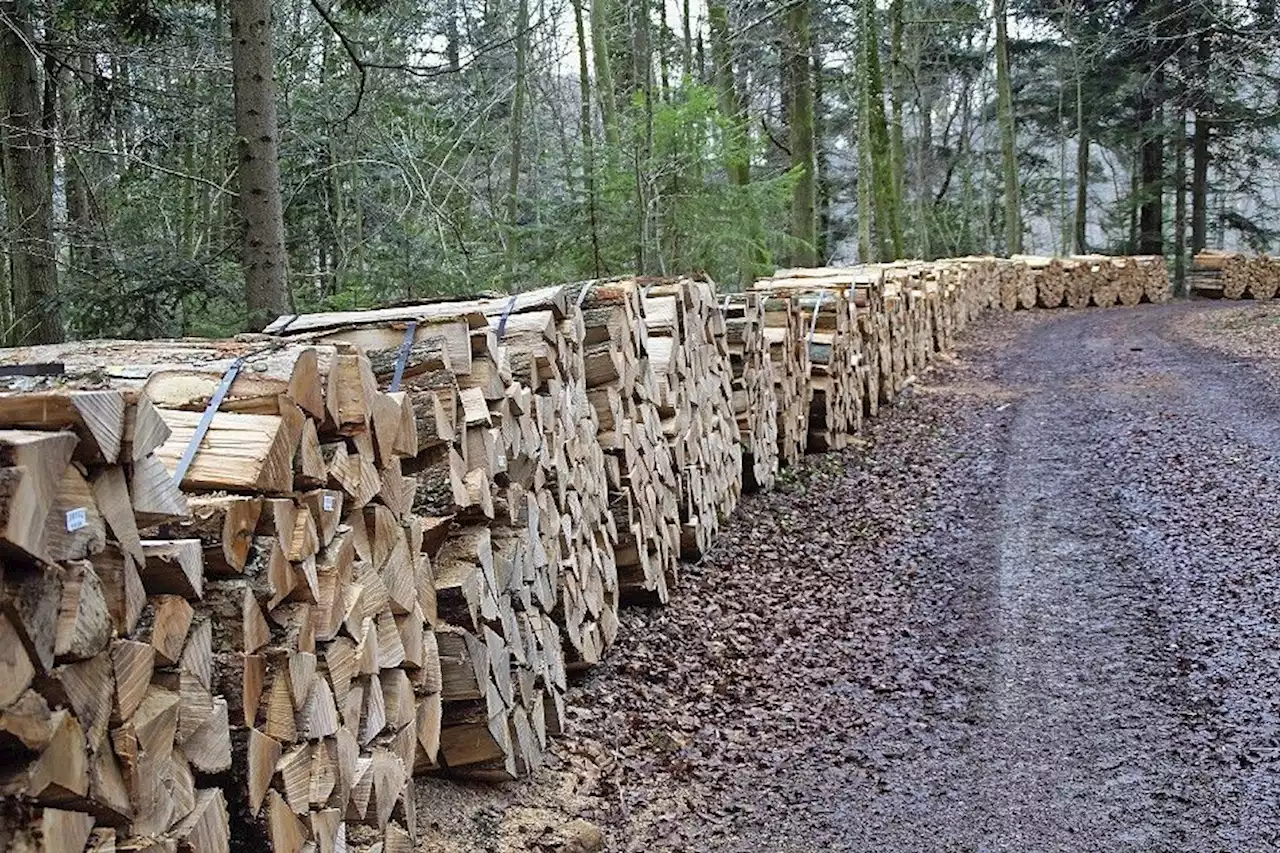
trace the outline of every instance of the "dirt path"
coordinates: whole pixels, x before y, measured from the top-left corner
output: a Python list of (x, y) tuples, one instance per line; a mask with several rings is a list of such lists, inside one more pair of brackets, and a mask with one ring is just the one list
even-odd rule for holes
[[(977, 342), (871, 428), (866, 449), (813, 460), (779, 492), (748, 500), (705, 565), (691, 568), (671, 608), (632, 614), (611, 663), (580, 688), (578, 735), (563, 744), (559, 766), (488, 805), (491, 826), (474, 850), (525, 842), (555, 815), (532, 808), (554, 795), (563, 810), (603, 825), (610, 850), (752, 851), (1255, 851), (1280, 849), (1280, 392), (1267, 370), (1191, 342), (1187, 329), (1203, 331), (1216, 308), (1197, 304), (1130, 310), (1028, 313), (996, 319), (968, 339)], [(475, 801), (452, 810), (477, 827)]]

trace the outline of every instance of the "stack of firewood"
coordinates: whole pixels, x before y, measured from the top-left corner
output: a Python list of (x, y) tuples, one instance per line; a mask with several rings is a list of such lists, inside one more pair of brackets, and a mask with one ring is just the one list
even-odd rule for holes
[(799, 308), (802, 321), (801, 331), (807, 345), (809, 360), (809, 395), (808, 449), (813, 452), (843, 448), (861, 426), (864, 405), (862, 398), (866, 384), (862, 349), (863, 341), (857, 330), (857, 277), (844, 270), (822, 269), (780, 270), (774, 277), (757, 282), (755, 289), (773, 298), (787, 298)]
[(763, 315), (763, 343), (767, 350), (767, 358), (772, 364), (778, 414), (777, 429), (779, 465), (796, 465), (806, 452), (811, 394), (809, 385), (810, 363), (803, 316), (795, 301), (784, 295), (771, 295), (761, 291), (760, 296)]
[(742, 489), (741, 447), (738, 427), (732, 404), (732, 377), (725, 334), (724, 314), (710, 280), (684, 278), (669, 282), (640, 282), (650, 367), (658, 390), (655, 401), (676, 470), (680, 493), (681, 553), (685, 558), (696, 559), (708, 552), (723, 520), (733, 512)]
[[(617, 636), (621, 601), (666, 602), (682, 557), (705, 555), (743, 487), (765, 488), (806, 450), (837, 448), (954, 343), (955, 334), (987, 309), (1132, 304), (1169, 297), (1163, 258), (977, 258), (780, 272), (748, 293), (724, 297), (705, 279), (597, 281), (477, 300), (282, 318), (264, 335), (219, 342), (95, 342), (3, 351), (0, 358), (0, 836), (28, 850), (137, 849), (223, 853), (233, 836), (281, 853), (413, 849), (416, 834), (415, 771), (507, 780), (535, 769), (564, 721), (568, 671), (598, 662)], [(1204, 254), (1196, 268), (1216, 271), (1224, 295), (1270, 298), (1280, 277), (1268, 260)]]
[[(208, 614), (197, 615), (205, 579), (198, 546), (142, 538), (130, 492), (145, 501), (149, 488), (180, 512), (184, 501), (154, 453), (168, 438), (163, 420), (121, 391), (42, 387), (29, 393), (0, 395), (0, 550), (0, 791), (8, 813), (0, 829), (8, 849), (79, 851), (148, 837), (173, 847), (198, 840), (210, 851), (228, 849), (227, 805), (215, 781), (231, 764), (227, 702), (215, 696)], [(147, 524), (169, 516), (139, 513)]]
[(620, 592), (628, 600), (665, 603), (677, 575), (681, 543), (679, 488), (676, 469), (657, 406), (659, 391), (656, 375), (651, 366), (641, 290), (633, 280), (584, 282), (569, 288), (572, 301), (581, 307), (585, 330), (584, 375), (589, 401), (599, 419), (598, 445), (603, 452), (610, 506), (617, 534), (616, 561)]
[(1020, 278), (1017, 265), (1006, 259), (998, 259), (993, 263), (992, 274), (996, 279), (998, 291), (998, 306), (1008, 313), (1017, 310), (1020, 304)]
[(889, 349), (888, 326), (884, 308), (883, 270), (877, 267), (863, 267), (853, 272), (854, 285), (852, 294), (856, 315), (855, 329), (859, 339), (861, 361), (857, 369), (864, 417), (873, 417), (878, 414), (882, 398), (882, 385), (881, 378), (882, 364), (888, 356)]
[(732, 373), (732, 401), (742, 446), (743, 486), (750, 490), (767, 490), (772, 488), (779, 466), (779, 412), (774, 363), (769, 355), (763, 306), (765, 301), (758, 292), (727, 295), (723, 303), (727, 342)]
[[(49, 506), (72, 536), (50, 536), (23, 553), (45, 567), (41, 586), (56, 590), (77, 635), (77, 668), (104, 655), (94, 693), (116, 706), (88, 726), (80, 765), (107, 774), (114, 763), (121, 786), (90, 780), (90, 811), (120, 837), (172, 838), (175, 848), (225, 850), (230, 809), (243, 831), (260, 833), (276, 850), (301, 850), (308, 840), (341, 838), (350, 824), (391, 840), (414, 833), (410, 770), (420, 754), (433, 753), (438, 736), (439, 674), (434, 642), (427, 641), (432, 567), (420, 555), (421, 527), (410, 515), (412, 492), (398, 465), (417, 439), (406, 399), (377, 390), (367, 359), (355, 352), (255, 339), (212, 344), (186, 342), (87, 344), (5, 351), (4, 361), (15, 374), (37, 364), (45, 377), (9, 380), (9, 425), (33, 429), (79, 428), (67, 415), (85, 393), (111, 400), (109, 426), (97, 410), (82, 419), (84, 457), (42, 469), (67, 484)], [(43, 698), (90, 720), (77, 686)], [(43, 508), (41, 489), (15, 494), (9, 509)], [(116, 793), (109, 818), (92, 799), (94, 783)], [(116, 451), (103, 454), (105, 431), (114, 431)], [(74, 433), (27, 433), (73, 440)], [(74, 401), (60, 410), (48, 402), (59, 398)], [(5, 578), (21, 583), (12, 561)]]
[[(1062, 273), (1061, 260), (1056, 258), (1026, 255), (1015, 255), (1011, 260), (1020, 265), (1023, 279), (1027, 286), (1036, 288), (1035, 307), (1044, 308), (1056, 308), (1061, 307), (1066, 297), (1066, 278)], [(1029, 307), (1024, 304), (1019, 305), (1024, 308)]]
[(1001, 292), (1000, 303), (1005, 310), (1062, 307), (1110, 307), (1114, 305), (1134, 306), (1144, 302), (1164, 302), (1170, 297), (1170, 282), (1164, 259), (1156, 257), (1122, 257), (1087, 255), (1064, 258), (1024, 255), (1017, 255), (1007, 261), (998, 261)]
[(1272, 299), (1280, 290), (1280, 260), (1265, 256), (1250, 256), (1240, 253), (1206, 250), (1195, 255), (1189, 279), (1191, 289), (1202, 295), (1232, 299)]
[(360, 344), (376, 354), (380, 380), (395, 381), (396, 372), (433, 438), (407, 466), (416, 476), (417, 506), (430, 510), (443, 528), (436, 564), (437, 633), (445, 675), (440, 765), (465, 775), (514, 777), (539, 766), (549, 735), (563, 728), (566, 666), (596, 663), (616, 637), (619, 586), (614, 557), (614, 531), (597, 415), (588, 398), (587, 333), (579, 306), (570, 303), (567, 288), (550, 288), (511, 298), (432, 304), (379, 311), (282, 318), (270, 331)]
[(916, 372), (917, 334), (920, 323), (919, 310), (919, 299), (912, 286), (910, 269), (903, 265), (888, 265), (885, 271), (886, 312), (889, 318), (891, 348), (889, 361), (888, 380), (893, 400), (909, 384), (914, 381)]

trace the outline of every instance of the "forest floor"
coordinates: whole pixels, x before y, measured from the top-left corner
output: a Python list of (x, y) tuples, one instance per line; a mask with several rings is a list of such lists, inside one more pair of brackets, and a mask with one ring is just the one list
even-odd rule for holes
[(621, 638), (606, 663), (574, 688), (572, 731), (536, 778), (496, 789), (425, 780), (419, 790), (425, 853), (525, 850), (795, 853), (861, 851), (1259, 851), (1280, 849), (1280, 408), (1280, 309), (1193, 302), (1131, 309), (1031, 312), (991, 317), (966, 334), (963, 347), (869, 426), (862, 446), (844, 453), (810, 458), (772, 493), (746, 498), (708, 559), (688, 569), (669, 608), (628, 612)]

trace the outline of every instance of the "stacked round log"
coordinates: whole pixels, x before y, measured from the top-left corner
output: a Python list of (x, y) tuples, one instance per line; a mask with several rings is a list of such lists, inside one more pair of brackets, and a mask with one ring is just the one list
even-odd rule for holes
[(1201, 295), (1231, 299), (1273, 299), (1280, 291), (1280, 260), (1265, 256), (1249, 256), (1239, 253), (1206, 250), (1195, 255), (1189, 280), (1192, 289)]
[(1057, 258), (1028, 255), (1017, 255), (1011, 259), (1021, 267), (1024, 278), (1024, 286), (1034, 286), (1036, 293), (1034, 306), (1028, 306), (1020, 300), (1020, 307), (1058, 308), (1065, 301), (1066, 279), (1062, 274), (1061, 264)]
[(1253, 265), (1248, 257), (1241, 255), (1236, 255), (1229, 258), (1223, 265), (1221, 269), (1222, 273), (1223, 296), (1228, 299), (1242, 299), (1250, 292), (1253, 279), (1252, 270)]
[(682, 556), (695, 561), (709, 551), (721, 524), (735, 509), (742, 487), (742, 454), (737, 421), (732, 408), (732, 376), (723, 315), (713, 284), (705, 279), (684, 278), (671, 281), (636, 281), (641, 294), (650, 365), (659, 391), (655, 399), (664, 435), (672, 453), (679, 486)]
[(1043, 267), (1028, 264), (1015, 257), (1010, 266), (1017, 271), (1016, 277), (1017, 297), (1017, 307), (1026, 310), (1036, 308), (1039, 300), (1039, 284)]
[(742, 445), (742, 472), (744, 489), (752, 491), (772, 489), (779, 467), (779, 409), (773, 363), (765, 337), (764, 298), (758, 292), (726, 295), (722, 305), (725, 316), (726, 337), (732, 374), (732, 402)]
[(1089, 283), (1089, 300), (1087, 304), (1094, 307), (1111, 307), (1117, 304), (1119, 296), (1118, 268), (1113, 264), (1110, 256), (1094, 255), (1073, 256), (1073, 259), (1080, 264), (1075, 271), (1076, 276)]
[(955, 299), (960, 306), (960, 322), (956, 331), (964, 331), (968, 325), (993, 308), (995, 303), (995, 293), (990, 272), (994, 264), (993, 259), (985, 257), (968, 257), (952, 261), (939, 261), (940, 265), (953, 271)]
[(1135, 264), (1117, 264), (1113, 263), (1117, 287), (1117, 296), (1120, 305), (1127, 307), (1136, 306), (1142, 302), (1146, 294), (1146, 283), (1142, 269)]
[[(1155, 256), (1141, 256), (1130, 259), (1132, 264), (1137, 268), (1139, 276), (1143, 282), (1143, 301), (1157, 304), (1165, 302), (1172, 298), (1172, 284), (1168, 265), (1163, 257)], [(1280, 276), (1274, 279), (1276, 285), (1280, 285)]]

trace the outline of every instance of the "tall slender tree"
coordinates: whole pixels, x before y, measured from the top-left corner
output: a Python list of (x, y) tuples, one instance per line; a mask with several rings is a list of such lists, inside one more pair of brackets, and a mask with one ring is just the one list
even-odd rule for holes
[(50, 134), (45, 122), (45, 106), (33, 24), (34, 9), (31, 0), (5, 0), (0, 3), (0, 131), (3, 135), (3, 168), (7, 201), (12, 314), (0, 311), (0, 318), (8, 321), (0, 333), (11, 343), (50, 343), (62, 340), (63, 334), (57, 290), (56, 247), (53, 235), (53, 202), (49, 145)]
[(1003, 174), (1005, 248), (1011, 255), (1022, 252), (1023, 230), (1020, 194), (1020, 182), (1017, 153), (1015, 112), (1009, 63), (1007, 23), (1007, 0), (993, 0), (993, 15), (995, 23), (995, 41), (998, 123), (1000, 128)]
[(904, 245), (899, 201), (896, 190), (897, 179), (894, 173), (891, 134), (885, 108), (884, 84), (879, 55), (879, 38), (878, 15), (875, 0), (862, 0), (861, 53), (863, 64), (860, 74), (863, 93), (862, 101), (866, 116), (871, 177), (871, 197), (873, 216), (872, 230), (876, 246), (876, 260), (891, 260), (903, 257)]
[(789, 138), (792, 167), (796, 174), (792, 200), (791, 235), (796, 243), (792, 260), (803, 267), (817, 264), (816, 161), (814, 135), (814, 98), (811, 64), (810, 0), (795, 0), (788, 9), (786, 15), (786, 63), (789, 92)]
[(507, 238), (508, 262), (513, 274), (518, 267), (520, 251), (520, 244), (518, 231), (520, 214), (520, 180), (522, 164), (525, 100), (528, 86), (527, 71), (529, 17), (528, 0), (517, 0), (515, 46), (515, 75), (510, 122), (510, 157), (506, 208), (508, 232)]
[(239, 187), (238, 204), (243, 226), (242, 262), (245, 280), (246, 327), (252, 330), (261, 329), (275, 317), (292, 311), (292, 300), (288, 284), (279, 163), (278, 125), (270, 0), (230, 0), (232, 72), (239, 167)]

